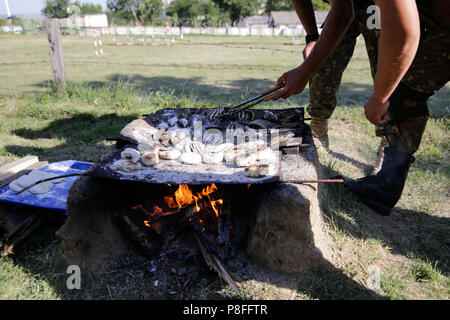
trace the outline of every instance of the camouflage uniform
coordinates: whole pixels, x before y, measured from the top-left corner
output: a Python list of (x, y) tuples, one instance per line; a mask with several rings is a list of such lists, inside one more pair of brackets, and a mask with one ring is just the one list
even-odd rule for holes
[(369, 29), (367, 26), (367, 21), (371, 14), (366, 13), (367, 7), (375, 3), (369, 0), (354, 0), (355, 14), (355, 18), (345, 34), (343, 39), (339, 45), (312, 77), (309, 83), (310, 103), (307, 110), (313, 118), (328, 119), (330, 118), (337, 104), (337, 97), (343, 73), (348, 65), (353, 54), (358, 36), (362, 34), (365, 40), (366, 48), (368, 54), (371, 67), (372, 76), (375, 77), (378, 52), (378, 46), (379, 30), (375, 29)]
[(390, 98), (389, 114), (390, 118), (385, 126), (379, 130), (389, 141), (389, 146), (383, 151), (384, 157), (380, 170), (375, 174), (357, 179), (344, 178), (344, 187), (352, 192), (360, 202), (364, 203), (377, 213), (385, 216), (389, 215), (400, 198), (402, 194), (409, 169), (414, 160), (413, 154), (418, 150), (428, 117), (427, 99), (437, 90), (444, 86), (450, 78), (450, 25), (445, 26), (444, 20), (439, 19), (437, 15), (445, 16), (448, 7), (444, 8), (449, 0), (416, 0), (419, 10), (422, 30), (421, 35), (421, 40), (418, 51), (414, 60), (398, 87)]
[(412, 154), (417, 151), (428, 119), (428, 109), (427, 102), (428, 98), (445, 85), (450, 79), (450, 26), (444, 26), (440, 19), (434, 16), (431, 8), (433, 0), (416, 0), (420, 13), (422, 30), (421, 35), (421, 40), (417, 54), (411, 66), (394, 93), (389, 100), (390, 104), (389, 112), (390, 120), (384, 127), (378, 127), (377, 135), (386, 137), (390, 143), (405, 153)]

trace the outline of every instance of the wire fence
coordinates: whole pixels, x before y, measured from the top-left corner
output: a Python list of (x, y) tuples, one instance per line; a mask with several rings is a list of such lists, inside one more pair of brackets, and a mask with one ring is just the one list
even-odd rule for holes
[[(99, 32), (103, 35), (123, 36), (126, 35), (139, 36), (168, 35), (177, 36), (193, 34), (194, 35), (203, 35), (258, 36), (269, 37), (286, 36), (290, 37), (295, 36), (301, 36), (306, 34), (302, 25), (294, 27), (286, 27), (284, 26), (276, 27), (209, 27), (197, 28), (193, 27), (135, 26), (107, 27), (98, 28), (86, 27), (71, 27), (61, 26), (62, 33), (68, 35), (87, 36), (91, 36), (93, 32)], [(0, 31), (4, 33), (13, 33), (18, 34), (22, 33), (31, 34), (40, 34), (45, 32), (45, 26), (35, 23), (25, 23), (21, 25), (6, 25), (0, 27)]]

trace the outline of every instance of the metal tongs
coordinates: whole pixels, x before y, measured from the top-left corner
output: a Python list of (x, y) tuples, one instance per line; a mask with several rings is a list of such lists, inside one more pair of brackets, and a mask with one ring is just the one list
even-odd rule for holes
[(232, 115), (237, 113), (248, 109), (262, 102), (270, 101), (276, 93), (283, 88), (284, 88), (285, 84), (280, 85), (282, 86), (277, 86), (263, 92), (259, 95), (236, 105), (231, 107), (221, 108), (216, 109), (216, 111), (211, 114), (210, 118), (219, 118)]

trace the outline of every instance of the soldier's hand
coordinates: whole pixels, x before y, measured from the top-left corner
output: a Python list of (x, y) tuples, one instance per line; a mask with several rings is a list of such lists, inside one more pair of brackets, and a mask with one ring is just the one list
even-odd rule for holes
[(307, 44), (306, 45), (303, 51), (302, 50), (303, 56), (303, 58), (306, 59), (309, 55), (313, 49), (316, 43), (316, 41), (312, 41)]
[(285, 73), (277, 80), (277, 86), (285, 85), (284, 89), (283, 89), (273, 96), (272, 100), (277, 100), (281, 98), (287, 99), (289, 96), (303, 92), (304, 88), (305, 88), (311, 76), (311, 74), (305, 70), (304, 65), (300, 65), (300, 66)]
[(389, 102), (388, 100), (384, 102), (378, 100), (373, 97), (372, 96), (364, 106), (366, 118), (373, 124), (376, 125), (382, 125), (386, 123), (388, 119), (388, 114)]

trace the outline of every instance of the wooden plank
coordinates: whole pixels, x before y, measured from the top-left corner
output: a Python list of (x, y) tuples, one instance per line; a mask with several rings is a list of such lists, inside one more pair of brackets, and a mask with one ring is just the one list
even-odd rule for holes
[(196, 228), (191, 221), (190, 225), (194, 235), (199, 245), (202, 254), (206, 263), (210, 268), (215, 270), (221, 278), (227, 282), (230, 286), (242, 299), (244, 298), (237, 284), (227, 269), (222, 261), (216, 255), (213, 251), (209, 249), (212, 246), (207, 244), (207, 238)]
[(54, 79), (55, 86), (64, 91), (65, 87), (66, 76), (65, 71), (63, 54), (61, 36), (60, 27), (60, 23), (58, 19), (47, 19), (47, 29), (49, 45), (51, 62)]
[(41, 161), (43, 162), (38, 162), (31, 165), (16, 173), (9, 176), (4, 179), (0, 180), (0, 189), (1, 189), (6, 185), (22, 176), (31, 172), (32, 170), (39, 169), (43, 167), (49, 163), (46, 161)]
[(19, 244), (25, 240), (40, 226), (46, 221), (46, 215), (38, 212), (37, 212), (28, 218), (14, 230), (7, 235), (2, 243), (0, 243), (0, 256), (3, 257), (13, 253), (13, 249)]
[(14, 230), (15, 229), (15, 225), (10, 221), (9, 222), (8, 218), (3, 216), (3, 215), (0, 210), (0, 229), (4, 230), (8, 233)]
[(28, 207), (24, 207), (24, 206), (11, 203), (2, 202), (0, 205), (0, 228), (8, 233), (9, 233), (16, 229), (20, 225), (28, 218), (31, 216), (35, 208)]
[(38, 162), (39, 160), (37, 156), (27, 156), (25, 157), (7, 164), (1, 167), (0, 168), (0, 183), (3, 183), (3, 181), (15, 174)]

